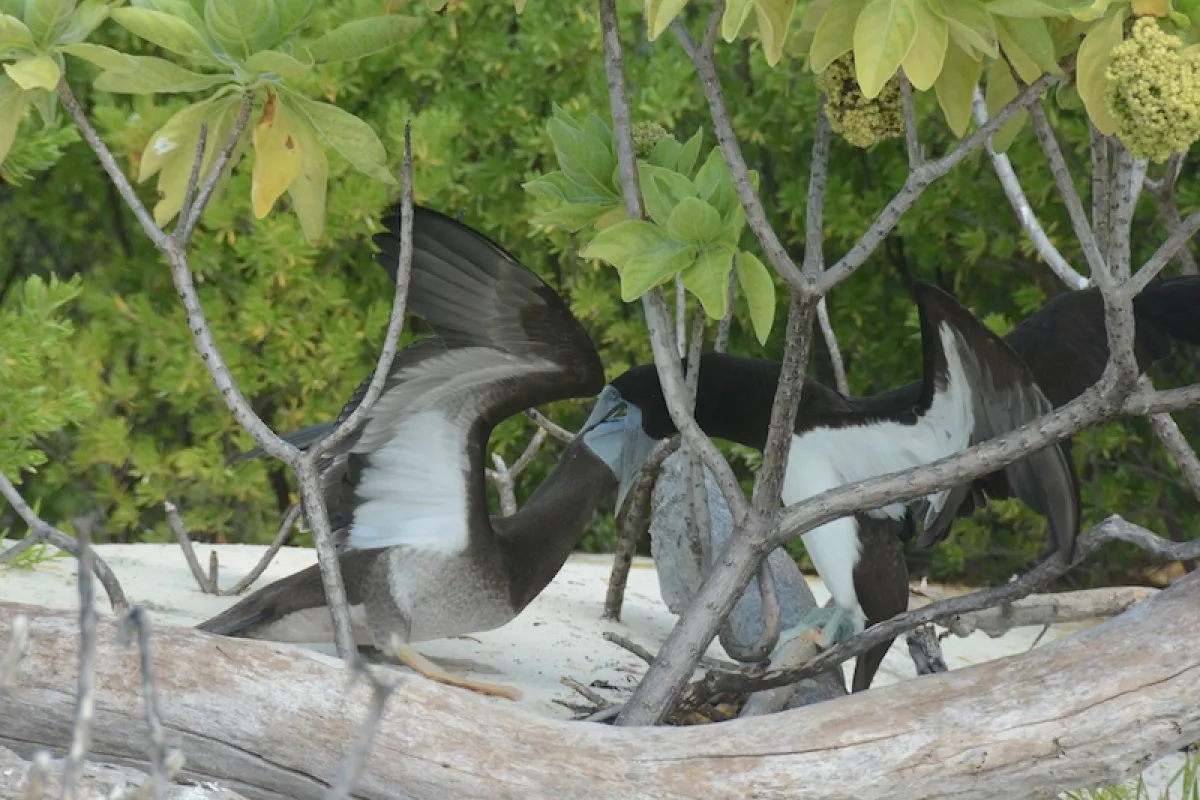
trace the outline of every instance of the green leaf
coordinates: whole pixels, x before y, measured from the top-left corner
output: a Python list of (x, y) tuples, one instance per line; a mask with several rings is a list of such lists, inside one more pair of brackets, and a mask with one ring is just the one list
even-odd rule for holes
[(995, 58), (999, 56), (996, 33), (993, 19), (986, 7), (976, 0), (928, 0), (930, 9), (946, 21), (950, 37), (964, 50), (969, 54), (981, 53)]
[(1111, 50), (1123, 39), (1123, 24), (1129, 10), (1123, 7), (1114, 7), (1108, 16), (1095, 25), (1082, 41), (1077, 55), (1076, 83), (1080, 97), (1092, 122), (1101, 133), (1109, 136), (1117, 129), (1117, 124), (1108, 109), (1104, 99), (1107, 83), (1106, 71), (1111, 57)]
[(678, 242), (687, 244), (704, 245), (714, 240), (721, 226), (721, 218), (717, 211), (704, 201), (694, 197), (684, 197), (672, 211), (666, 227), (669, 234)]
[(949, 41), (943, 69), (935, 84), (936, 95), (948, 125), (955, 136), (961, 138), (966, 131), (972, 118), (972, 108), (975, 89), (982, 73), (982, 59), (974, 57), (966, 52), (953, 41)]
[(1046, 72), (1058, 75), (1062, 74), (1055, 59), (1055, 47), (1044, 20), (996, 17), (996, 27), (1001, 47), (1024, 83), (1033, 83)]
[(651, 288), (687, 266), (695, 259), (696, 249), (672, 241), (663, 229), (654, 224), (638, 220), (625, 220), (603, 230), (580, 252), (581, 257), (606, 261), (617, 269), (621, 277), (622, 299), (629, 303)]
[(885, 84), (891, 79), (916, 40), (917, 19), (912, 0), (871, 0), (859, 16), (854, 33), (854, 58), (857, 80), (865, 98), (870, 99), (877, 97)]
[(14, 142), (19, 124), (25, 113), (28, 101), (27, 93), (14, 81), (0, 74), (0, 164), (3, 162)]
[(647, 38), (651, 41), (655, 41), (677, 16), (688, 0), (645, 0), (645, 13), (647, 28)]
[(747, 300), (751, 319), (755, 334), (760, 344), (765, 345), (772, 327), (775, 314), (775, 287), (769, 272), (757, 257), (747, 251), (739, 251), (736, 260), (737, 278), (742, 291)]
[(743, 30), (753, 10), (753, 0), (728, 0), (721, 22), (721, 36), (727, 42), (733, 42)]
[(113, 9), (109, 14), (116, 22), (134, 34), (165, 49), (183, 56), (199, 64), (218, 66), (219, 60), (199, 30), (180, 17), (151, 9), (126, 7)]
[(303, 63), (283, 52), (275, 50), (260, 50), (249, 57), (246, 62), (246, 67), (250, 72), (265, 73), (273, 73), (283, 78), (294, 79), (303, 78), (312, 71), (312, 65)]
[(693, 265), (682, 272), (681, 279), (686, 289), (696, 295), (710, 318), (719, 319), (725, 315), (729, 275), (733, 267), (735, 249), (729, 245), (719, 244), (703, 249)]
[(58, 65), (51, 57), (44, 55), (39, 55), (12, 63), (5, 63), (4, 68), (10, 78), (25, 91), (36, 89), (43, 89), (53, 92), (56, 88), (61, 73)]
[(667, 169), (675, 169), (678, 161), (678, 156), (682, 149), (682, 145), (673, 137), (666, 137), (656, 142), (650, 153), (645, 160), (649, 163)]
[(13, 16), (5, 14), (0, 14), (0, 54), (13, 50), (20, 49), (30, 51), (36, 47), (32, 33), (22, 21)]
[(66, 29), (57, 37), (56, 44), (61, 45), (70, 45), (81, 42), (91, 35), (109, 15), (110, 6), (107, 0), (87, 0), (79, 4), (72, 14)]
[(677, 156), (676, 162), (672, 168), (676, 171), (686, 176), (694, 169), (699, 153), (702, 142), (703, 130), (698, 130), (683, 146)]
[(928, 0), (913, 0), (913, 7), (917, 21), (917, 34), (913, 45), (902, 62), (905, 73), (914, 88), (920, 91), (926, 91), (933, 85), (942, 71), (948, 43), (948, 28), (946, 22), (929, 8)]
[(278, 20), (274, 0), (205, 0), (205, 20), (206, 30), (225, 51), (241, 59), (245, 59), (259, 50), (276, 45), (278, 36)]
[(36, 41), (44, 46), (50, 45), (67, 28), (76, 5), (76, 0), (25, 0), (24, 13), (24, 22), (34, 36)]
[(833, 62), (853, 49), (857, 21), (866, 5), (866, 0), (836, 0), (817, 25), (809, 54), (810, 69), (815, 73), (821, 73)]
[(534, 218), (534, 223), (540, 225), (559, 227), (572, 232), (576, 232), (594, 224), (603, 216), (608, 213), (612, 206), (574, 203), (567, 203), (548, 212), (541, 214)]
[(320, 63), (336, 62), (356, 59), (379, 52), (404, 41), (423, 26), (424, 20), (397, 14), (356, 20), (345, 24), (329, 32), (307, 45), (313, 60)]
[(781, 57), (796, 4), (796, 0), (734, 0), (727, 7), (722, 20), (722, 36), (727, 42), (731, 42), (740, 35), (744, 35), (749, 32), (748, 20), (750, 12), (754, 11), (757, 31), (763, 48), (764, 55), (769, 66), (775, 66)]
[(676, 172), (644, 163), (639, 163), (639, 182), (646, 210), (651, 219), (664, 228), (668, 225), (672, 212), (683, 199), (697, 196), (694, 184), (684, 176)]
[[(995, 60), (989, 65), (985, 95), (985, 101), (989, 117), (996, 116), (1018, 93), (1018, 88), (1007, 63), (1002, 60)], [(993, 148), (1000, 153), (1006, 152), (1023, 125), (1028, 115), (1026, 110), (1022, 110), (1011, 120), (1003, 126), (991, 138)]]
[(393, 184), (397, 181), (386, 166), (386, 152), (376, 133), (366, 122), (333, 105), (312, 100), (291, 92), (288, 103), (303, 115), (327, 144), (335, 149), (357, 169), (370, 177), (387, 184)]
[(283, 104), (280, 111), (289, 116), (288, 123), (299, 143), (301, 158), (300, 169), (288, 189), (288, 193), (304, 234), (309, 243), (314, 243), (321, 238), (326, 214), (326, 198), (328, 175), (328, 162), (323, 147), (310, 127)]
[(1048, 17), (1063, 18), (1070, 16), (1073, 10), (1086, 8), (1090, 4), (1090, 0), (991, 0), (986, 5), (987, 10), (994, 15), (1015, 18), (1044, 18)]
[(569, 202), (568, 194), (574, 185), (561, 169), (541, 175), (537, 178), (522, 184), (523, 188), (535, 197), (546, 198), (563, 202)]
[(279, 35), (281, 39), (285, 39), (307, 24), (316, 8), (317, 0), (276, 0), (277, 12), (279, 20)]
[(154, 57), (138, 57), (128, 56), (136, 61), (136, 69), (106, 70), (97, 77), (94, 85), (99, 91), (127, 94), (175, 93), (201, 91), (233, 80), (231, 75), (201, 74), (179, 66), (173, 62)]
[(556, 117), (547, 122), (546, 128), (554, 146), (558, 164), (567, 177), (591, 196), (607, 199), (618, 199), (612, 185), (612, 174), (617, 165), (615, 157), (607, 142), (585, 131), (570, 125)]
[(137, 57), (127, 55), (116, 50), (102, 45), (81, 42), (81, 43), (65, 45), (58, 48), (64, 53), (83, 59), (104, 69), (119, 72), (131, 70), (139, 66)]

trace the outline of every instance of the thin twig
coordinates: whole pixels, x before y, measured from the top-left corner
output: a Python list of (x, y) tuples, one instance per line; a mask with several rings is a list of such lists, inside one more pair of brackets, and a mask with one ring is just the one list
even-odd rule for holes
[(1057, 558), (1046, 559), (1021, 576), (1005, 585), (935, 602), (869, 627), (863, 633), (830, 649), (798, 668), (768, 673), (761, 676), (748, 676), (744, 673), (713, 673), (688, 687), (685, 703), (719, 692), (752, 692), (787, 685), (821, 673), (880, 644), (925, 624), (1019, 600), (1064, 574), (1110, 541), (1121, 540), (1137, 546), (1158, 558), (1173, 561), (1200, 556), (1200, 539), (1177, 543), (1166, 540), (1114, 514), (1080, 536), (1077, 542), (1076, 556), (1070, 566)]
[(604, 639), (619, 646), (641, 659), (648, 664), (652, 664), (654, 660), (654, 656), (647, 649), (623, 636), (611, 631), (606, 631), (602, 634)]
[(1176, 254), (1182, 248), (1187, 245), (1200, 229), (1200, 210), (1189, 215), (1130, 279), (1127, 290), (1133, 295), (1142, 291)]
[(675, 329), (676, 341), (679, 351), (679, 358), (683, 359), (687, 354), (686, 300), (686, 291), (680, 274), (676, 274), (674, 283), (675, 289)]
[(165, 796), (166, 784), (172, 777), (167, 774), (167, 750), (164, 731), (158, 704), (153, 664), (150, 647), (150, 623), (144, 608), (135, 605), (122, 619), (118, 634), (121, 645), (128, 648), (136, 631), (140, 657), (143, 701), (150, 742), (150, 761), (153, 797), (158, 800)]
[[(1194, 495), (1200, 500), (1200, 460), (1173, 418), (1168, 414), (1153, 414), (1148, 417), (1151, 427), (1183, 475)], [(1145, 391), (1153, 391), (1153, 385), (1149, 377), (1144, 375), (1139, 380), (1139, 388)]]
[(262, 575), (280, 549), (288, 539), (300, 513), (300, 504), (296, 503), (291, 506), (285, 514), (273, 542), (253, 569), (229, 590), (218, 590), (218, 594), (225, 596), (240, 594)]
[(1110, 210), (1111, 206), (1111, 184), (1112, 172), (1109, 154), (1109, 138), (1098, 130), (1089, 119), (1089, 130), (1091, 145), (1092, 183), (1092, 225), (1098, 248), (1102, 252), (1107, 252), (1111, 230)]
[(606, 708), (614, 705), (611, 701), (578, 681), (566, 676), (560, 678), (560, 682), (562, 683), (600, 708)]
[(26, 774), (26, 787), (22, 795), (22, 800), (45, 800), (48, 793), (47, 786), (50, 777), (51, 755), (47, 750), (42, 749), (37, 751), (31, 760), (30, 766)]
[[(29, 527), (30, 532), (26, 539), (42, 540), (79, 558), (81, 551), (80, 545), (75, 539), (43, 521), (24, 500), (13, 485), (1, 471), (0, 473), (0, 492)], [(128, 602), (118, 579), (104, 560), (93, 552), (90, 558), (91, 567), (104, 588), (114, 612), (123, 614), (128, 608)], [(4, 554), (6, 556), (18, 546), (15, 546)]]
[(396, 684), (385, 681), (368, 668), (356, 653), (351, 660), (351, 686), (346, 687), (348, 692), (359, 675), (364, 676), (371, 687), (372, 697), (367, 718), (360, 727), (358, 738), (344, 759), (336, 782), (325, 795), (325, 800), (342, 800), (348, 797), (360, 778), (364, 764), (390, 696), (396, 687)]
[(93, 683), (97, 648), (97, 617), (94, 601), (92, 558), (90, 535), (87, 526), (81, 526), (77, 542), (78, 546), (77, 581), (80, 606), (79, 615), (79, 644), (77, 692), (77, 703), (74, 719), (71, 745), (64, 761), (60, 795), (63, 800), (70, 800), (76, 796), (76, 783), (90, 745), (95, 699)]
[(656, 445), (640, 471), (633, 488), (627, 509), (619, 519), (619, 537), (613, 560), (602, 618), (619, 621), (627, 582), (638, 542), (646, 529), (653, 489), (665, 459), (678, 450), (680, 445), (680, 438), (674, 435)]
[(0, 698), (2, 698), (7, 689), (15, 680), (19, 669), (20, 663), (27, 654), (29, 649), (29, 631), (28, 618), (23, 615), (16, 615), (11, 622), (9, 642), (0, 658)]
[(574, 440), (575, 434), (558, 425), (546, 417), (535, 409), (527, 409), (524, 414), (550, 435), (562, 442), (569, 443)]
[(906, 149), (910, 170), (915, 169), (922, 163), (923, 157), (919, 137), (919, 133), (913, 92), (913, 88), (902, 68), (898, 74), (905, 128)]
[(185, 249), (190, 240), (199, 221), (212, 197), (218, 182), (248, 125), (255, 98), (252, 93), (247, 93), (242, 97), (238, 115), (228, 138), (217, 155), (206, 179), (189, 208), (189, 215), (185, 218), (181, 216), (171, 238), (176, 246), (181, 250)]
[(502, 457), (494, 451), (491, 455), (495, 469), (488, 471), (488, 476), (496, 486), (500, 499), (502, 516), (511, 516), (517, 512), (517, 505), (513, 483), (512, 476)]
[[(1145, 189), (1158, 206), (1168, 236), (1173, 235), (1183, 222), (1175, 198), (1175, 186), (1187, 153), (1179, 152), (1174, 154), (1168, 159), (1163, 177), (1158, 180), (1144, 178)], [(1192, 252), (1190, 243), (1186, 243), (1177, 253), (1182, 273), (1186, 275), (1200, 274), (1200, 269)]]
[(201, 122), (191, 171), (183, 197), (178, 217), (180, 225), (191, 216), (191, 209), (196, 198), (196, 194), (208, 138), (208, 122)]
[(518, 476), (525, 470), (545, 441), (548, 434), (544, 428), (539, 427), (527, 447), (509, 469), (514, 478)]
[(205, 573), (200, 564), (194, 549), (188, 532), (176, 505), (170, 501), (164, 502), (164, 508), (169, 526), (181, 547), (188, 565), (194, 577), (202, 592), (208, 594), (218, 594), (218, 588)]
[(1135, 160), (1131, 151), (1118, 140), (1113, 143), (1117, 156), (1114, 170), (1110, 212), (1111, 232), (1106, 258), (1115, 279), (1120, 282), (1128, 280), (1130, 273), (1131, 244), (1130, 240), (1134, 208), (1143, 186), (1146, 162), (1145, 158)]
[[(1092, 283), (1069, 264), (1058, 249), (1050, 240), (1022, 189), (1019, 179), (1006, 154), (997, 152), (990, 137), (984, 144), (998, 177), (1020, 224), (1043, 259), (1057, 277), (1073, 289), (1087, 288)], [(985, 102), (981, 90), (976, 86), (973, 104), (973, 112), (977, 123), (983, 125), (988, 119)]]
[(713, 350), (718, 353), (724, 353), (727, 348), (731, 330), (734, 310), (735, 296), (736, 270), (731, 270), (727, 280), (726, 299), (726, 310), (719, 323)]
[(829, 316), (826, 304), (826, 298), (822, 297), (817, 306), (817, 317), (829, 354), (834, 374), (836, 387), (840, 393), (848, 396), (850, 392), (843, 358), (838, 341)]

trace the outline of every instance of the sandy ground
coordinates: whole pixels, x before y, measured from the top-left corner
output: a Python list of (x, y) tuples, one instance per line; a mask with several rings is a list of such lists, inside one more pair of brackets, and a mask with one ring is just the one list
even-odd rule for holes
[[(550, 585), (517, 619), (502, 628), (464, 638), (420, 643), (419, 650), (454, 671), (521, 688), (521, 705), (550, 716), (568, 719), (573, 713), (555, 701), (579, 702), (583, 700), (560, 681), (572, 677), (614, 701), (624, 700), (645, 670), (642, 660), (602, 638), (605, 631), (614, 631), (654, 652), (677, 620), (662, 603), (652, 560), (638, 558), (630, 575), (621, 623), (600, 618), (612, 560), (609, 556), (574, 554)], [(159, 624), (195, 625), (236, 602), (238, 597), (216, 597), (200, 591), (177, 544), (149, 545), (100, 545), (96, 549), (119, 577), (130, 602), (144, 605)], [(55, 558), (41, 561), (32, 569), (0, 567), (0, 599), (65, 609), (78, 607), (74, 558)], [(1018, 628), (995, 640), (978, 631), (968, 638), (948, 637), (941, 643), (948, 666), (953, 669), (1025, 651), (1033, 646), (1042, 628)], [(236, 545), (196, 546), (200, 563), (207, 566), (212, 549), (218, 552), (221, 585), (228, 588), (254, 567), (266, 547)], [(316, 553), (307, 548), (283, 548), (252, 590), (313, 563)], [(916, 675), (903, 640), (898, 640), (882, 665), (874, 685), (890, 684)], [(1154, 797), (1182, 762), (1182, 756), (1170, 756), (1151, 766), (1144, 775)], [(1042, 643), (1069, 634), (1082, 626), (1054, 626), (1042, 638)], [(829, 594), (817, 578), (808, 579), (818, 603), (824, 603)], [(110, 614), (101, 586), (96, 586), (99, 610)], [(710, 655), (726, 657), (718, 643), (713, 644)], [(854, 661), (842, 665), (849, 683)], [(313, 648), (333, 654), (331, 644)]]

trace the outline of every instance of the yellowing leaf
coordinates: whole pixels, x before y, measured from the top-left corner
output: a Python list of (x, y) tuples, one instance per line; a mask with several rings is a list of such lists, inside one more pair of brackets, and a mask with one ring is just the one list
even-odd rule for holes
[(1033, 83), (1045, 72), (1061, 75), (1061, 70), (1056, 63), (1054, 43), (1042, 19), (1029, 19), (999, 17), (995, 19), (998, 37), (1005, 54), (1024, 83)]
[(929, 8), (928, 0), (913, 0), (913, 6), (917, 21), (917, 35), (913, 45), (902, 62), (905, 73), (913, 87), (920, 91), (926, 91), (933, 85), (942, 71), (948, 43), (948, 28), (946, 22)]
[(769, 272), (757, 257), (747, 251), (739, 251), (736, 258), (736, 266), (738, 282), (748, 303), (751, 320), (756, 337), (761, 344), (765, 345), (772, 327), (775, 314), (775, 287)]
[(754, 0), (730, 0), (726, 5), (722, 20), (721, 34), (726, 42), (733, 42), (738, 36), (742, 34), (748, 20), (751, 16)]
[(26, 92), (17, 84), (6, 76), (0, 75), (0, 164), (4, 161), (15, 139), (18, 126), (27, 108), (28, 98)]
[(288, 125), (299, 143), (300, 151), (300, 169), (288, 189), (288, 193), (306, 239), (312, 244), (321, 237), (326, 213), (326, 197), (328, 174), (328, 162), (323, 147), (315, 134), (308, 125), (282, 103), (279, 110), (288, 116)]
[(834, 61), (853, 49), (856, 23), (866, 4), (866, 0), (836, 0), (817, 25), (809, 54), (810, 69), (815, 73), (821, 73)]
[(79, 4), (69, 18), (69, 22), (65, 29), (56, 39), (58, 45), (67, 45), (82, 42), (108, 17), (110, 8), (108, 0), (86, 0)]
[(954, 135), (961, 138), (966, 131), (972, 117), (972, 107), (974, 92), (982, 72), (982, 59), (971, 56), (952, 40), (948, 44), (943, 69), (935, 84), (937, 99), (949, 126)]
[[(1018, 88), (1007, 63), (1002, 60), (995, 60), (989, 65), (985, 95), (985, 102), (989, 117), (995, 117), (1018, 93)], [(1001, 153), (1006, 152), (1023, 125), (1028, 115), (1023, 109), (1012, 119), (998, 130), (991, 138), (992, 145), (995, 151)]]
[(4, 69), (12, 80), (25, 91), (39, 88), (54, 92), (60, 77), (60, 70), (57, 63), (47, 55), (39, 55), (12, 63), (4, 63)]
[(148, 8), (125, 7), (113, 9), (110, 14), (115, 21), (139, 37), (200, 64), (215, 65), (220, 63), (200, 32), (181, 17)]
[(645, 0), (645, 14), (647, 26), (647, 36), (650, 41), (657, 39), (676, 17), (686, 4), (688, 0)]
[(1170, 0), (1132, 0), (1131, 7), (1134, 14), (1138, 16), (1144, 16), (1165, 17), (1169, 13), (1171, 4)]
[(946, 21), (951, 39), (969, 54), (982, 53), (995, 58), (999, 56), (996, 33), (992, 14), (977, 0), (928, 0), (930, 9)]
[(252, 178), (251, 200), (254, 215), (261, 220), (269, 212), (278, 198), (291, 184), (300, 170), (301, 161), (300, 144), (293, 132), (287, 115), (273, 92), (269, 94), (253, 134), (255, 157)]
[(23, 22), (15, 17), (7, 14), (0, 14), (0, 53), (19, 49), (28, 50), (34, 49), (35, 45), (33, 34)]
[(63, 46), (58, 48), (63, 52), (83, 59), (104, 69), (118, 72), (131, 70), (137, 66), (138, 62), (137, 58), (120, 52), (106, 46), (89, 43), (77, 43)]
[(514, 0), (514, 9), (518, 15), (522, 13), (524, 8), (526, 5), (527, 0)]
[(864, 97), (872, 99), (878, 96), (884, 85), (894, 74), (916, 40), (917, 22), (912, 0), (872, 0), (863, 10), (856, 23), (853, 37), (856, 76)]
[(706, 248), (700, 252), (693, 265), (682, 272), (681, 279), (686, 289), (696, 295), (710, 318), (719, 319), (725, 315), (729, 274), (733, 267), (735, 249), (729, 245), (719, 244)]
[[(727, 7), (722, 20), (722, 34), (726, 41), (733, 41), (738, 35), (749, 35), (753, 30), (757, 30), (768, 65), (775, 66), (781, 57), (797, 0), (733, 0)], [(750, 11), (754, 11), (754, 19), (750, 19)]]
[(383, 50), (404, 41), (423, 26), (424, 21), (418, 18), (396, 15), (389, 15), (357, 20), (345, 24), (329, 32), (306, 46), (314, 61), (324, 63), (357, 59)]
[(394, 184), (396, 180), (386, 167), (386, 152), (376, 133), (366, 122), (331, 104), (315, 101), (296, 94), (289, 94), (289, 104), (297, 111), (303, 115), (325, 142), (336, 150), (357, 169), (367, 175), (386, 184)]
[(1115, 7), (1106, 18), (1096, 24), (1081, 43), (1077, 58), (1076, 83), (1080, 97), (1092, 122), (1101, 133), (1111, 135), (1116, 129), (1117, 123), (1108, 110), (1104, 100), (1107, 84), (1106, 71), (1112, 50), (1123, 38), (1123, 24), (1128, 12), (1127, 8)]
[(209, 111), (207, 102), (203, 101), (186, 106), (176, 113), (150, 137), (142, 153), (137, 181), (142, 182), (153, 176), (170, 160), (175, 158), (190, 141), (192, 145), (184, 158), (190, 162), (195, 152), (195, 144), (198, 138), (200, 123)]
[(1089, 5), (1090, 0), (990, 0), (986, 5), (987, 9), (994, 15), (1015, 18), (1062, 18), (1068, 16), (1072, 10), (1083, 9)]

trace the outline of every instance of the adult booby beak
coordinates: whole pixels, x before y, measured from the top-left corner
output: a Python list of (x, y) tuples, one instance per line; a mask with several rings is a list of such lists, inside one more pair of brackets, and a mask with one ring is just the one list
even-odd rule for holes
[(618, 491), (614, 513), (619, 512), (628, 493), (645, 462), (658, 442), (643, 431), (641, 409), (625, 400), (615, 387), (608, 385), (601, 393), (581, 432), (586, 444), (592, 452), (605, 461), (618, 480)]

